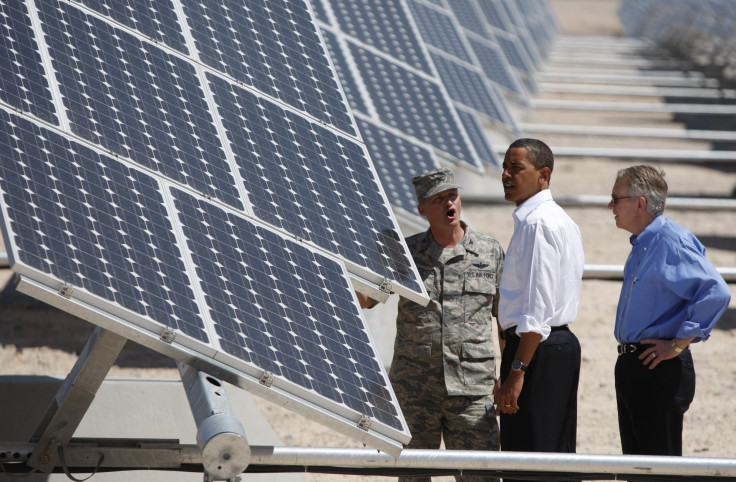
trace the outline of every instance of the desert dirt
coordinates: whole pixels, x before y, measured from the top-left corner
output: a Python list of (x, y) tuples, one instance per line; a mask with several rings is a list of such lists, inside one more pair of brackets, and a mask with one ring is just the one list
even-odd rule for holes
[[(578, 452), (590, 454), (620, 454), (613, 379), (613, 370), (617, 355), (612, 330), (621, 281), (585, 279), (577, 320), (572, 327), (582, 344), (582, 370), (579, 388)], [(683, 437), (685, 456), (736, 458), (736, 302), (732, 303), (707, 342), (692, 346), (697, 376), (696, 397), (686, 417)], [(23, 299), (13, 297), (11, 288), (6, 288), (0, 312), (0, 374), (66, 376), (95, 326), (72, 316), (36, 303), (10, 303)], [(616, 229), (610, 210), (601, 207), (566, 207), (567, 211), (581, 228), (587, 263), (623, 265), (629, 252), (628, 233)], [(551, 185), (552, 194), (559, 197), (580, 194), (609, 195), (616, 171), (639, 162), (632, 160), (608, 160), (589, 158), (557, 158)], [(709, 259), (718, 267), (736, 267), (736, 218), (732, 211), (671, 210), (666, 215), (695, 233), (707, 247)], [(731, 197), (736, 183), (736, 170), (722, 165), (695, 163), (662, 163), (657, 165), (665, 170), (671, 196)], [(550, 0), (558, 19), (561, 35), (621, 35), (621, 30), (616, 14), (617, 0)], [(362, 447), (360, 443), (260, 398), (253, 397), (285, 446)], [(110, 377), (179, 378), (179, 373), (171, 359), (129, 342), (110, 373)], [(475, 229), (491, 234), (507, 247), (512, 229), (512, 204), (488, 205), (466, 202), (463, 208), (464, 217)], [(588, 112), (581, 113), (538, 111), (529, 114), (528, 122), (550, 122), (555, 119), (564, 123), (606, 125), (633, 125), (640, 121), (664, 127), (678, 127), (666, 114), (643, 119)], [(552, 146), (594, 145), (613, 147), (660, 147), (661, 141), (634, 139), (549, 135), (540, 137)], [(381, 477), (316, 475), (306, 475), (307, 480), (387, 480)], [(704, 149), (702, 142), (666, 141), (668, 148)], [(548, 94), (543, 97), (583, 98), (572, 94)], [(10, 272), (3, 270), (1, 281), (10, 277)], [(736, 284), (731, 284), (732, 297), (736, 298)], [(448, 477), (439, 477), (434, 480), (453, 480)]]

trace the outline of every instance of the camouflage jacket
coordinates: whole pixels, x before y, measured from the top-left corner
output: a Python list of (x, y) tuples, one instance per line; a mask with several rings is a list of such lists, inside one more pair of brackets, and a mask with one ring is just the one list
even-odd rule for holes
[(495, 380), (495, 348), (492, 332), (493, 316), (497, 316), (498, 288), (503, 266), (504, 251), (494, 238), (474, 231), (463, 224), (466, 232), (462, 240), (455, 248), (446, 250), (436, 244), (429, 230), (410, 237), (406, 241), (431, 300), (426, 307), (401, 297), (398, 304), (397, 331), (390, 377), (393, 384), (419, 384), (429, 369), (431, 358), (442, 357), (444, 374), (432, 374), (444, 377), (448, 394), (456, 396), (488, 395), (492, 393)]

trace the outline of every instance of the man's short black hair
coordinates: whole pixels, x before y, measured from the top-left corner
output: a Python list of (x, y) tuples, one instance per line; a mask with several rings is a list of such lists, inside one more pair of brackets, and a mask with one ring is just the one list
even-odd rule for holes
[(543, 142), (537, 139), (529, 138), (522, 138), (513, 142), (508, 148), (524, 148), (527, 152), (527, 157), (537, 170), (547, 166), (552, 172), (554, 164), (554, 158), (551, 149)]

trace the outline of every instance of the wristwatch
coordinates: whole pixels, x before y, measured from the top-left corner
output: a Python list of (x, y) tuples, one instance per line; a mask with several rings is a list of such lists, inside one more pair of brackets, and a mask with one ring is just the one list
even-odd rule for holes
[(511, 369), (515, 371), (517, 371), (526, 372), (528, 367), (521, 360), (517, 359), (514, 359), (511, 365)]

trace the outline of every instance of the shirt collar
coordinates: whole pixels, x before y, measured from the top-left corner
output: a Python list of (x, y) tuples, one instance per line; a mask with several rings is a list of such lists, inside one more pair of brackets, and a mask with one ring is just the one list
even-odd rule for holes
[(660, 214), (655, 217), (644, 229), (638, 236), (632, 234), (630, 238), (630, 242), (634, 247), (640, 244), (645, 245), (649, 245), (665, 224), (666, 218)]
[[(475, 239), (476, 237), (474, 232), (464, 221), (460, 221), (461, 225), (464, 229), (465, 233), (462, 239), (454, 249), (455, 251), (459, 247), (466, 251), (472, 252), (477, 254), (477, 250), (475, 248)], [(424, 240), (425, 246), (421, 249), (431, 256), (430, 257), (438, 259), (445, 249), (436, 243), (429, 228), (426, 232)]]
[(544, 189), (529, 198), (516, 208), (513, 213), (516, 222), (523, 222), (531, 212), (540, 205), (545, 202), (553, 201), (552, 195), (550, 189)]

